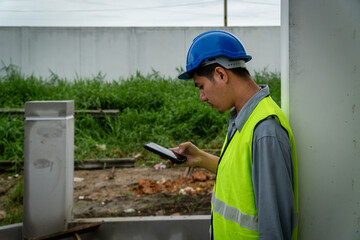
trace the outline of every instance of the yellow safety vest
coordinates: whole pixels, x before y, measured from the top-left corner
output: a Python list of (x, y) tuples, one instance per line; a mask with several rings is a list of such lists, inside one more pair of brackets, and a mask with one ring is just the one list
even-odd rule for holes
[(271, 97), (265, 97), (257, 105), (240, 132), (236, 132), (225, 150), (226, 140), (223, 147), (217, 173), (212, 200), (212, 227), (215, 240), (255, 239), (259, 239), (258, 228), (258, 220), (252, 178), (252, 151), (253, 133), (256, 126), (259, 122), (271, 116), (275, 116), (286, 130), (289, 136), (292, 152), (292, 156), (294, 176), (294, 188), (293, 190), (295, 202), (295, 221), (293, 230), (292, 239), (297, 239), (298, 193), (298, 180), (296, 150), (293, 135), (288, 122), (284, 114)]

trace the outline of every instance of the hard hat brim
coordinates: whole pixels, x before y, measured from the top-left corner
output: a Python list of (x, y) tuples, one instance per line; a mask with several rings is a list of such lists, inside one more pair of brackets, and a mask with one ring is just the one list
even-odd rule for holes
[(216, 63), (220, 64), (220, 65), (226, 69), (231, 69), (240, 67), (245, 68), (246, 68), (245, 63), (246, 62), (250, 61), (252, 57), (249, 55), (247, 55), (247, 58), (234, 60), (222, 56), (214, 58), (211, 60), (207, 62), (203, 62), (198, 66), (195, 68), (185, 72), (179, 75), (178, 78), (184, 80), (192, 79), (193, 77), (194, 69), (195, 69), (200, 66), (205, 66)]
[(178, 78), (178, 79), (185, 80), (192, 79), (193, 77), (193, 70), (191, 70), (186, 72), (185, 72), (179, 75)]

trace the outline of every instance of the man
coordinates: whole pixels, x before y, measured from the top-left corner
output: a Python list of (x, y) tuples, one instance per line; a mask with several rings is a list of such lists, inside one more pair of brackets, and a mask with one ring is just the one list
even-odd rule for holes
[(172, 150), (186, 156), (188, 160), (184, 165), (202, 167), (216, 174), (216, 179), (212, 199), (211, 235), (213, 239), (297, 239), (298, 195), (298, 185), (296, 153), (294, 139), (288, 122), (284, 114), (269, 95), (269, 88), (265, 86), (258, 86), (253, 80), (245, 67), (245, 62), (250, 61), (252, 57), (246, 54), (245, 50), (239, 40), (232, 34), (222, 31), (208, 31), (195, 38), (188, 52), (186, 71), (178, 77), (182, 79), (193, 79), (195, 86), (199, 88), (201, 100), (222, 113), (232, 108), (227, 135), (224, 143), (220, 157), (214, 156), (199, 149), (190, 142), (181, 144)]

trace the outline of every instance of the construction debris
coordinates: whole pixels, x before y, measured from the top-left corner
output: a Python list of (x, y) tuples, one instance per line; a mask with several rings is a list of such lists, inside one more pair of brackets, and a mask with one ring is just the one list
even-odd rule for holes
[(157, 171), (158, 170), (166, 168), (166, 165), (162, 162), (159, 163), (154, 165), (154, 167)]
[(208, 194), (212, 192), (213, 188), (213, 181), (206, 182), (206, 180), (214, 180), (214, 176), (200, 171), (196, 171), (187, 179), (186, 177), (176, 178), (172, 180), (159, 181), (144, 179), (139, 179), (137, 186), (130, 187), (129, 190), (135, 191), (137, 195), (146, 195), (158, 193), (165, 192), (173, 194), (181, 194), (185, 195), (192, 194)]
[(74, 182), (82, 182), (84, 179), (85, 178), (74, 177)]

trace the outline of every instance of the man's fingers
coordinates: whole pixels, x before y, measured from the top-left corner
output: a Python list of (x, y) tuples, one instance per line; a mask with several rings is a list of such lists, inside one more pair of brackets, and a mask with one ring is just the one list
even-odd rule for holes
[(191, 147), (192, 143), (190, 142), (186, 142), (181, 144), (178, 146), (178, 153), (182, 154), (183, 153), (190, 147)]

